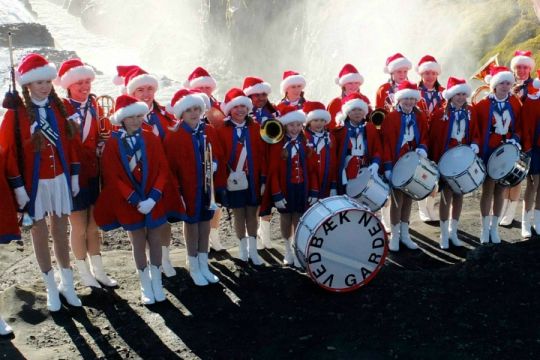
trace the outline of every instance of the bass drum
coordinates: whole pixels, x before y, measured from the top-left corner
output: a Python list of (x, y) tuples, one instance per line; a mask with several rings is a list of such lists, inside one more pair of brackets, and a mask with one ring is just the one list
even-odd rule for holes
[(333, 292), (346, 292), (358, 289), (373, 279), (383, 265), (387, 254), (387, 235), (381, 222), (371, 211), (345, 195), (330, 197), (319, 201), (311, 207), (307, 211), (300, 219), (295, 235), (293, 246), (300, 264), (314, 282), (323, 289)]

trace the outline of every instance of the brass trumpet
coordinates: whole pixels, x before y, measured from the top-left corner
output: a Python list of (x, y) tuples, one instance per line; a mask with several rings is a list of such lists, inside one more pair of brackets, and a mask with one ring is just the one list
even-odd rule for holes
[(260, 129), (260, 135), (263, 141), (269, 144), (274, 144), (279, 142), (283, 139), (284, 135), (284, 130), (282, 124), (278, 120), (274, 119), (269, 119), (264, 122)]
[(485, 83), (485, 77), (489, 74), (492, 67), (499, 65), (498, 58), (498, 53), (493, 56), (476, 71), (470, 78), (471, 80), (474, 79), (482, 81), (484, 83), (474, 90), (473, 95), (472, 93), (471, 100), (472, 104), (475, 104), (487, 96), (490, 91), (490, 85)]
[(373, 110), (369, 116), (369, 121), (373, 123), (377, 129), (380, 129), (382, 124), (388, 113), (387, 109), (381, 108), (375, 108), (377, 109)]

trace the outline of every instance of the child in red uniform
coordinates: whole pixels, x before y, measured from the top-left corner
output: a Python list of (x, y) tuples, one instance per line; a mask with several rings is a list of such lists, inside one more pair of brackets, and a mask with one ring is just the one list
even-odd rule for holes
[[(420, 75), (421, 79), (418, 85), (421, 95), (421, 99), (418, 104), (418, 108), (424, 112), (429, 123), (431, 114), (436, 110), (444, 107), (445, 102), (442, 96), (443, 87), (439, 84), (438, 77), (441, 72), (441, 66), (433, 56), (429, 55), (424, 55), (419, 61), (416, 67), (416, 72)], [(439, 216), (434, 206), (435, 202), (436, 191), (424, 199), (418, 202), (419, 212), (419, 216), (422, 221), (426, 222), (439, 220)]]
[(337, 165), (337, 144), (334, 135), (324, 127), (331, 121), (330, 113), (325, 108), (323, 104), (318, 102), (305, 101), (303, 110), (306, 115), (306, 126), (305, 135), (308, 148), (308, 166), (310, 175), (308, 204), (311, 206), (319, 199), (337, 195), (337, 185), (336, 181)]
[(382, 155), (382, 150), (379, 133), (372, 123), (365, 120), (368, 112), (368, 104), (364, 101), (363, 96), (357, 93), (354, 93), (343, 98), (341, 111), (336, 118), (345, 119), (339, 121), (344, 125), (335, 131), (338, 148), (337, 159), (337, 165), (338, 193), (345, 194), (348, 181), (356, 178), (361, 168), (368, 166), (371, 173), (374, 174), (378, 173)]
[[(443, 95), (447, 103), (446, 107), (435, 110), (432, 116), (429, 133), (429, 154), (432, 161), (438, 163), (443, 154), (450, 149), (462, 144), (469, 145), (472, 139), (471, 124), (474, 120), (474, 116), (472, 108), (467, 103), (467, 99), (471, 94), (471, 87), (464, 80), (451, 77), (448, 80), (447, 89), (443, 91)], [(463, 246), (457, 236), (458, 224), (463, 202), (463, 194), (455, 194), (447, 184), (443, 184), (440, 188), (441, 194), (441, 198), (439, 206), (441, 235), (440, 233), (440, 247), (443, 249), (448, 249), (450, 240), (454, 246)], [(470, 147), (478, 154), (478, 145), (474, 144)], [(452, 209), (450, 218), (450, 205)]]
[[(473, 143), (477, 144), (479, 148), (479, 155), (487, 165), (489, 157), (496, 148), (505, 142), (514, 144), (520, 148), (520, 112), (521, 104), (519, 99), (511, 94), (511, 88), (515, 81), (514, 76), (507, 67), (497, 66), (492, 68), (486, 80), (490, 85), (491, 93), (473, 106), (478, 120), (475, 124)], [(480, 239), (481, 244), (489, 243), (491, 237), (491, 243), (501, 243), (498, 231), (498, 221), (501, 214), (504, 198), (504, 188), (496, 183), (488, 175), (483, 183), (480, 203), (482, 218), (482, 229)], [(489, 216), (492, 209), (493, 216)]]
[[(385, 176), (390, 182), (392, 177), (392, 170), (395, 164), (401, 156), (410, 151), (416, 151), (421, 157), (427, 157), (428, 130), (425, 115), (415, 105), (420, 99), (420, 92), (417, 86), (406, 80), (399, 84), (395, 95), (396, 109), (388, 114), (381, 127), (381, 138), (384, 139), (383, 146), (383, 156)], [(392, 200), (390, 205), (391, 235), (388, 248), (392, 251), (399, 251), (400, 242), (410, 249), (418, 249), (417, 244), (412, 241), (409, 234), (409, 223), (412, 201), (410, 197), (398, 190), (393, 190)]]
[(224, 125), (218, 131), (226, 167), (222, 173), (227, 180), (227, 207), (232, 209), (234, 217), (234, 226), (236, 235), (240, 243), (239, 252), (239, 258), (243, 261), (250, 259), (254, 265), (262, 265), (262, 261), (259, 257), (257, 251), (257, 210), (264, 187), (263, 165), (265, 161), (265, 145), (260, 136), (260, 125), (248, 115), (252, 108), (252, 101), (239, 88), (232, 88), (227, 93), (221, 105), (222, 111), (226, 116)]
[[(145, 103), (148, 107), (149, 111), (145, 116), (145, 120), (142, 125), (142, 129), (149, 131), (160, 138), (162, 143), (170, 128), (176, 123), (172, 115), (168, 114), (164, 106), (160, 105), (155, 99), (155, 95), (159, 87), (158, 81), (156, 77), (148, 73), (138, 66), (130, 65), (128, 66), (117, 66), (118, 75), (114, 79), (115, 84), (122, 85), (123, 83), (125, 93)], [(162, 270), (165, 276), (170, 277), (175, 276), (176, 272), (170, 261), (169, 250), (171, 239), (171, 229), (169, 224), (166, 224), (162, 239)], [(168, 191), (174, 191), (170, 188), (172, 184), (167, 184)]]
[[(69, 123), (65, 107), (52, 86), (52, 80), (57, 77), (56, 67), (39, 54), (28, 54), (21, 62), (17, 70), (18, 80), (23, 89), (24, 105), (18, 108), (18, 122), (13, 110), (8, 110), (0, 127), (0, 145), (6, 152), (7, 171), (10, 184), (14, 190), (19, 208), (25, 209), (35, 221), (31, 231), (35, 254), (47, 288), (47, 306), (50, 311), (58, 311), (61, 307), (59, 292), (63, 294), (70, 305), (80, 307), (81, 303), (74, 290), (72, 270), (70, 266), (69, 247), (67, 236), (67, 221), (72, 208), (72, 197), (79, 193), (79, 181), (78, 177), (80, 166), (73, 138), (77, 135), (73, 124)], [(49, 216), (55, 256), (60, 268), (61, 281), (58, 287), (55, 281), (48, 244), (49, 232), (46, 220)], [(18, 161), (18, 156), (22, 157), (23, 161)]]
[(382, 108), (389, 112), (393, 109), (395, 102), (395, 93), (399, 84), (407, 79), (408, 75), (408, 71), (412, 68), (412, 63), (400, 53), (397, 53), (387, 58), (384, 70), (385, 73), (390, 75), (390, 79), (379, 87), (376, 94), (376, 109)]
[[(163, 291), (161, 275), (161, 239), (165, 231), (168, 211), (165, 200), (175, 197), (178, 193), (164, 191), (170, 174), (167, 170), (167, 163), (160, 140), (152, 133), (140, 128), (149, 109), (146, 104), (129, 95), (121, 95), (116, 99), (115, 112), (111, 119), (112, 124), (120, 127), (118, 131), (114, 131), (105, 146), (102, 159), (104, 186), (96, 204), (94, 213), (97, 224), (106, 232), (121, 226), (125, 229), (132, 244), (133, 255), (140, 281), (142, 304), (152, 304), (157, 301), (164, 301), (166, 297)], [(149, 263), (145, 250), (149, 246)]]
[(306, 85), (306, 81), (303, 75), (291, 70), (286, 70), (288, 71), (284, 71), (282, 79), (280, 86), (281, 94), (284, 96), (280, 102), (289, 105), (294, 106), (296, 109), (301, 110), (305, 101), (304, 93), (304, 89)]
[[(79, 59), (70, 59), (61, 64), (56, 83), (66, 89), (68, 98), (63, 101), (70, 116), (70, 120), (75, 121), (79, 129), (79, 154), (81, 169), (79, 177), (80, 191), (78, 195), (73, 198), (73, 211), (69, 217), (71, 226), (70, 237), (72, 250), (75, 257), (75, 264), (79, 272), (82, 283), (86, 286), (101, 288), (100, 282), (106, 286), (116, 286), (117, 282), (106, 275), (103, 266), (100, 251), (101, 240), (98, 227), (93, 216), (93, 208), (99, 194), (99, 172), (98, 153), (102, 144), (100, 137), (100, 127), (97, 116), (98, 107), (95, 96), (91, 95), (91, 84), (95, 77), (95, 73), (91, 67), (86, 65)], [(90, 270), (88, 260), (92, 266), (92, 273)]]
[[(175, 116), (180, 122), (169, 134), (165, 141), (164, 145), (169, 165), (186, 208), (186, 215), (184, 219), (184, 236), (186, 243), (190, 275), (197, 286), (204, 286), (212, 283), (216, 283), (220, 280), (208, 269), (208, 257), (210, 222), (214, 214), (215, 205), (211, 203), (211, 190), (207, 180), (214, 175), (222, 155), (217, 135), (212, 125), (206, 123), (201, 120), (205, 109), (204, 99), (198, 93), (185, 89), (181, 89), (174, 94), (170, 106)], [(212, 154), (211, 164), (207, 164), (208, 168), (204, 168), (205, 156), (211, 148)], [(224, 187), (220, 184), (215, 183), (216, 192), (222, 193)]]
[(368, 104), (368, 114), (371, 110), (369, 107), (369, 99), (361, 93), (360, 88), (364, 81), (363, 77), (355, 67), (351, 64), (345, 64), (339, 73), (338, 78), (336, 78), (336, 84), (340, 86), (341, 90), (341, 95), (335, 98), (329, 103), (327, 108), (330, 114), (331, 119), (327, 126), (329, 129), (333, 129), (341, 125), (336, 122), (336, 115), (341, 111), (342, 105), (342, 99), (347, 96), (356, 93), (361, 95), (362, 100)]
[(271, 145), (269, 153), (270, 159), (268, 184), (271, 197), (274, 204), (280, 214), (280, 220), (281, 234), (284, 240), (286, 253), (283, 260), (285, 265), (299, 266), (298, 261), (292, 250), (292, 241), (299, 219), (307, 207), (308, 191), (309, 187), (308, 182), (309, 178), (308, 169), (308, 149), (305, 137), (302, 131), (302, 127), (306, 120), (305, 114), (294, 106), (283, 103), (277, 106), (280, 114), (279, 120), (284, 127), (285, 135), (281, 142)]

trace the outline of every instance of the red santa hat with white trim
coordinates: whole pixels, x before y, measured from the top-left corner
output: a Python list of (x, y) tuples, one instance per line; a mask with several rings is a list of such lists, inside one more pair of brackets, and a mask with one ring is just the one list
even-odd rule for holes
[(35, 53), (30, 53), (22, 59), (15, 73), (17, 82), (22, 86), (37, 81), (41, 81), (54, 80), (57, 76), (56, 66), (52, 63), (48, 62), (42, 55)]
[(443, 98), (448, 101), (456, 95), (461, 93), (465, 93), (468, 98), (471, 94), (472, 90), (471, 86), (467, 83), (465, 79), (461, 79), (453, 77), (449, 77), (446, 89), (442, 93)]
[(203, 98), (202, 93), (187, 89), (182, 88), (174, 94), (170, 103), (166, 107), (167, 112), (173, 114), (177, 119), (181, 119), (182, 114), (188, 109), (194, 107), (199, 107), (201, 110), (201, 116), (206, 109), (206, 104)]
[(129, 94), (133, 94), (135, 90), (139, 87), (144, 86), (153, 86), (157, 90), (159, 87), (158, 79), (141, 68), (136, 65), (129, 65), (127, 66), (117, 66), (117, 76), (113, 79), (113, 83), (117, 85), (124, 85), (121, 92)]
[(271, 85), (263, 80), (262, 78), (256, 77), (245, 77), (243, 84), (243, 90), (246, 96), (250, 96), (256, 94), (271, 94)]
[(286, 93), (287, 88), (293, 85), (301, 85), (303, 90), (304, 89), (306, 85), (306, 81), (304, 77), (297, 72), (290, 70), (286, 70), (283, 74), (282, 80), (280, 84), (280, 90), (282, 95), (285, 95)]
[(126, 118), (131, 116), (140, 115), (144, 115), (148, 113), (149, 109), (147, 105), (143, 102), (127, 94), (123, 94), (118, 97), (115, 102), (115, 111), (110, 120), (113, 125), (122, 125), (122, 121)]
[(85, 65), (79, 58), (75, 58), (64, 61), (61, 65), (58, 72), (58, 77), (54, 80), (54, 84), (62, 86), (62, 88), (67, 89), (73, 84), (81, 80), (90, 79), (92, 82), (95, 78), (95, 73), (91, 66)]
[(347, 83), (354, 82), (359, 82), (361, 86), (364, 81), (363, 77), (355, 67), (351, 64), (345, 64), (339, 73), (338, 76), (335, 80), (336, 84), (342, 87)]
[(533, 57), (532, 52), (527, 50), (519, 50), (515, 51), (514, 56), (511, 60), (510, 68), (511, 68), (514, 72), (517, 65), (525, 65), (529, 67), (531, 71), (534, 70), (535, 66), (535, 61)]
[(394, 95), (394, 101), (396, 105), (400, 100), (409, 98), (413, 98), (417, 100), (417, 101), (420, 100), (421, 95), (417, 85), (408, 81), (409, 80), (403, 80), (398, 86), (397, 90)]
[(331, 118), (330, 113), (326, 110), (325, 106), (321, 102), (311, 101), (306, 101), (303, 105), (303, 111), (306, 116), (306, 122), (308, 123), (313, 120), (320, 119), (324, 120), (326, 125), (330, 122)]
[(490, 74), (484, 78), (485, 82), (489, 84), (491, 91), (494, 91), (495, 87), (502, 82), (509, 81), (513, 85), (515, 82), (515, 78), (513, 73), (507, 67), (503, 66), (493, 66), (490, 70)]
[(369, 111), (369, 105), (365, 98), (362, 94), (357, 93), (353, 93), (346, 96), (342, 99), (342, 103), (341, 110), (336, 116), (336, 124), (343, 124), (345, 120), (351, 111), (355, 109), (359, 109), (364, 110), (366, 116)]
[(188, 79), (184, 82), (184, 86), (189, 89), (192, 89), (202, 87), (211, 87), (213, 92), (217, 85), (215, 79), (209, 74), (207, 70), (202, 67), (197, 67), (188, 77)]
[(231, 110), (236, 106), (243, 105), (247, 107), (249, 112), (251, 111), (253, 107), (252, 100), (248, 97), (245, 94), (241, 89), (237, 88), (231, 88), (226, 94), (224, 100), (221, 104), (220, 107), (223, 113), (228, 116)]
[(302, 110), (298, 110), (295, 106), (289, 105), (285, 103), (281, 103), (276, 107), (279, 114), (278, 119), (282, 125), (286, 125), (295, 122), (306, 123), (306, 115)]
[(440, 65), (434, 57), (430, 55), (425, 55), (420, 59), (418, 63), (415, 67), (416, 72), (420, 75), (426, 71), (431, 71), (429, 70), (436, 72), (439, 76), (441, 73), (441, 67)]
[(385, 74), (391, 74), (396, 70), (403, 68), (405, 68), (409, 71), (412, 67), (412, 63), (404, 56), (400, 53), (397, 53), (387, 58), (384, 69)]

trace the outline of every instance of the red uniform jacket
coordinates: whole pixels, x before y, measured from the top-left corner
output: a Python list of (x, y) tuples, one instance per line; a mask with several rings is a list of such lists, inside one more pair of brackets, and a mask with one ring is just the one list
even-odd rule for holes
[[(521, 137), (521, 132), (520, 115), (521, 105), (520, 100), (516, 97), (511, 95), (508, 99), (509, 109), (504, 111), (502, 116), (495, 114), (492, 108), (492, 102), (496, 103), (491, 94), (477, 103), (474, 107), (477, 119), (473, 133), (474, 137), (472, 142), (477, 144), (480, 150), (479, 155), (486, 163), (491, 152), (501, 144), (504, 140), (512, 138), (519, 142)], [(497, 132), (507, 133), (502, 135)]]
[[(258, 123), (250, 118), (246, 123), (248, 135), (245, 140), (247, 155), (243, 165), (242, 170), (246, 173), (251, 192), (249, 195), (251, 199), (250, 203), (260, 203), (260, 192), (261, 184), (266, 182), (265, 165), (266, 157), (265, 153), (266, 147), (260, 136), (260, 127)], [(238, 140), (234, 123), (229, 118), (221, 128), (217, 130), (223, 156), (223, 171), (218, 172), (220, 184), (225, 184), (231, 171), (236, 171), (240, 155), (243, 148), (242, 142)]]
[(157, 136), (159, 136), (162, 141), (165, 137), (171, 128), (175, 126), (176, 122), (173, 115), (167, 113), (164, 107), (154, 102), (154, 105), (150, 113), (146, 116), (145, 120), (142, 125), (142, 129), (153, 133)]
[(527, 97), (523, 104), (521, 111), (522, 143), (523, 151), (527, 152), (535, 148), (540, 148), (540, 97), (532, 96), (534, 97)]
[[(59, 140), (56, 146), (44, 137), (43, 146), (39, 152), (34, 152), (34, 145), (31, 138), (30, 120), (25, 107), (19, 107), (18, 111), (21, 141), (24, 154), (24, 169), (20, 169), (17, 159), (17, 148), (15, 136), (15, 114), (13, 110), (7, 111), (0, 127), (0, 145), (5, 151), (6, 162), (8, 179), (11, 187), (15, 188), (24, 185), (31, 200), (29, 206), (29, 213), (33, 216), (33, 205), (37, 191), (38, 179), (52, 179), (62, 174), (67, 177), (68, 186), (71, 186), (70, 176), (79, 174), (80, 166), (75, 140), (76, 134), (72, 140), (68, 138), (66, 130), (67, 122), (55, 105), (51, 104), (58, 128)], [(20, 176), (24, 171), (24, 179)]]
[[(433, 161), (438, 163), (443, 154), (450, 149), (461, 144), (470, 144), (473, 137), (472, 130), (475, 128), (474, 124), (476, 116), (474, 110), (471, 106), (467, 106), (464, 114), (466, 114), (465, 123), (461, 122), (459, 128), (459, 133), (456, 123), (456, 117), (451, 109), (447, 112), (445, 108), (440, 108), (432, 114), (429, 129), (429, 140), (428, 144), (429, 154), (429, 158)], [(459, 137), (463, 136), (460, 141), (451, 135), (455, 134)]]
[(417, 105), (419, 109), (423, 111), (429, 124), (430, 120), (430, 117), (436, 110), (444, 108), (446, 102), (442, 95), (442, 91), (443, 93), (445, 87), (439, 86), (438, 91), (430, 98), (427, 91), (425, 91), (423, 87), (419, 86), (421, 93), (421, 98)]
[[(196, 151), (193, 131), (186, 123), (179, 123), (175, 131), (170, 131), (164, 142), (164, 147), (166, 155), (174, 180), (177, 185), (186, 210), (186, 221), (191, 223), (199, 221), (200, 209), (206, 205), (202, 203), (205, 178), (203, 164), (204, 159), (202, 154)], [(220, 171), (224, 171), (222, 164), (222, 153), (220, 143), (215, 130), (211, 125), (205, 124), (200, 126), (204, 126), (203, 134), (207, 135), (205, 140), (211, 144), (213, 160), (218, 166), (217, 172), (214, 176), (215, 183), (214, 185), (216, 192), (223, 191), (225, 185), (219, 181), (225, 177), (219, 174)]]
[(333, 134), (327, 131), (322, 137), (317, 137), (308, 129), (305, 133), (308, 149), (308, 173), (310, 174), (309, 183), (309, 196), (322, 199), (328, 197), (331, 189), (337, 189), (337, 143)]
[(389, 82), (388, 82), (381, 85), (378, 89), (376, 95), (376, 99), (375, 106), (377, 109), (382, 108), (388, 111), (390, 111), (393, 107), (395, 88), (398, 85), (393, 85)]
[(8, 176), (6, 170), (4, 158), (5, 155), (0, 148), (0, 193), (3, 194), (2, 199), (2, 204), (0, 207), (0, 243), (7, 243), (13, 240), (16, 240), (21, 238), (20, 230), (18, 225), (16, 205), (13, 194), (7, 180)]
[(529, 95), (533, 97), (538, 93), (539, 89), (535, 88), (533, 85), (533, 79), (529, 77), (529, 79), (525, 80), (523, 84), (519, 85), (515, 85), (513, 89), (513, 92), (522, 102), (523, 103)]
[(415, 125), (411, 134), (414, 136), (410, 142), (403, 144), (404, 137), (406, 132), (406, 128), (405, 124), (402, 120), (402, 113), (396, 110), (389, 113), (382, 124), (381, 131), (381, 139), (383, 143), (383, 156), (384, 170), (391, 170), (399, 158), (404, 154), (417, 148), (423, 148), (427, 153), (428, 147), (428, 132), (427, 121), (424, 114), (420, 110), (416, 109), (411, 113), (415, 120)]
[[(184, 210), (177, 192), (164, 191), (171, 175), (159, 138), (149, 132), (142, 130), (139, 135), (143, 142), (139, 160), (134, 167), (129, 164), (131, 159), (126, 153), (126, 145), (123, 141), (121, 132), (114, 132), (107, 142), (102, 158), (104, 185), (95, 207), (94, 214), (96, 222), (103, 230), (107, 231), (121, 226), (126, 230), (131, 231), (146, 227), (155, 228), (165, 223), (168, 216), (182, 214)], [(156, 203), (150, 214), (145, 215), (140, 213), (136, 208), (139, 202), (148, 198), (155, 199)]]
[[(331, 119), (330, 123), (326, 127), (331, 130), (341, 125), (336, 123), (336, 115), (341, 111), (343, 94), (342, 96), (334, 98), (328, 105), (327, 108), (328, 112), (330, 113)], [(362, 98), (368, 105), (368, 112), (367, 117), (368, 117), (372, 110), (371, 108), (369, 99), (365, 96), (361, 94)]]

